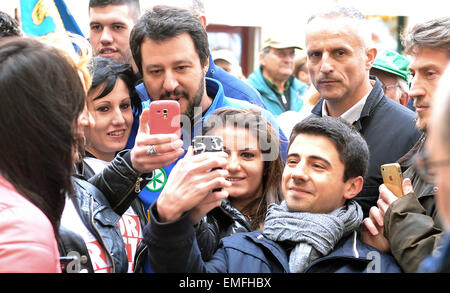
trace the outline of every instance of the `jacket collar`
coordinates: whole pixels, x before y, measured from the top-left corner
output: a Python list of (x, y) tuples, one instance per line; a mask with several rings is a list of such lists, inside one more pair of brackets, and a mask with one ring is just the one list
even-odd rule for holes
[(223, 88), (222, 84), (218, 81), (212, 78), (206, 77), (205, 79), (205, 83), (207, 94), (212, 100), (212, 103), (208, 110), (205, 113), (202, 118), (203, 119), (208, 116), (215, 110), (224, 106), (225, 101), (225, 97)]
[(372, 260), (369, 256), (369, 252), (374, 251), (379, 251), (374, 248), (370, 249), (368, 245), (365, 244), (359, 240), (360, 235), (356, 230), (348, 236), (342, 239), (335, 247), (331, 253), (312, 262), (305, 271), (306, 272), (313, 266), (321, 262), (331, 259), (352, 259), (360, 261), (368, 264)]
[[(253, 231), (255, 232), (246, 233), (250, 240), (262, 246), (267, 249), (270, 253), (274, 255), (274, 259), (278, 261), (279, 263), (283, 268), (285, 272), (289, 272), (289, 265), (288, 261), (289, 257), (286, 252), (278, 243), (267, 238), (263, 235), (262, 231)], [(261, 257), (264, 258), (264, 256)]]
[[(381, 83), (378, 78), (374, 76), (370, 76), (370, 80), (374, 82), (374, 85), (370, 93), (362, 110), (360, 118), (356, 121), (354, 125), (359, 131), (362, 129), (361, 120), (362, 119), (371, 115), (371, 113), (384, 97), (384, 94), (382, 90)], [(322, 109), (325, 99), (321, 97), (321, 99), (314, 107), (311, 112), (313, 114), (317, 116), (322, 117)]]
[(214, 78), (214, 75), (216, 72), (217, 71), (216, 66), (213, 59), (212, 54), (210, 54), (209, 59), (209, 66), (208, 70), (206, 74), (206, 77), (210, 78)]

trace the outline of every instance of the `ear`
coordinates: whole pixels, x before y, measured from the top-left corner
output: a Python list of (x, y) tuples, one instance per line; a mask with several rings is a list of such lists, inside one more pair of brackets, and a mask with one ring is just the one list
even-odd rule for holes
[(400, 104), (404, 105), (402, 106), (407, 106), (409, 101), (409, 97), (410, 98), (408, 93), (407, 92), (403, 92), (400, 98)]
[(368, 70), (369, 71), (372, 67), (374, 62), (377, 55), (377, 49), (375, 48), (369, 48), (367, 49), (366, 50), (366, 58), (367, 56), (366, 65), (366, 70)]
[(353, 198), (361, 191), (363, 186), (364, 180), (362, 176), (358, 176), (358, 177), (351, 178), (346, 181), (345, 183), (344, 198), (348, 200)]
[(260, 51), (259, 56), (260, 65), (263, 65), (264, 67), (265, 63), (265, 56), (263, 52), (261, 52)]
[(202, 15), (197, 17), (199, 18), (199, 19), (202, 25), (205, 29), (206, 30), (207, 23), (206, 18), (206, 16)]
[(209, 56), (206, 60), (206, 61), (203, 67), (204, 73), (206, 75), (209, 69), (209, 63), (210, 65), (209, 61), (210, 63), (210, 58)]

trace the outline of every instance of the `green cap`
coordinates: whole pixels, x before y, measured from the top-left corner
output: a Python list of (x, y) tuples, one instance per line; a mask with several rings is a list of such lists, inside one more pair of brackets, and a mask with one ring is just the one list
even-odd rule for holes
[(374, 63), (372, 67), (399, 76), (405, 80), (409, 83), (409, 72), (408, 67), (410, 62), (406, 57), (394, 51), (388, 50), (384, 50), (378, 53)]

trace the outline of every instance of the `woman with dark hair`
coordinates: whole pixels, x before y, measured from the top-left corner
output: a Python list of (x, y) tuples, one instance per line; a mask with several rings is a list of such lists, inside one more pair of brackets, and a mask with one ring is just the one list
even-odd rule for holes
[[(90, 56), (85, 55), (91, 51), (81, 50), (81, 57), (29, 38), (2, 40), (0, 47), (0, 83), (2, 106), (0, 110), (0, 121), (4, 130), (0, 144), (0, 186), (2, 195), (0, 199), (0, 271), (17, 272), (101, 272), (127, 272), (128, 264), (125, 246), (117, 224), (124, 209), (128, 208), (133, 197), (131, 193), (139, 176), (124, 159), (115, 161), (114, 171), (101, 174), (105, 182), (94, 186), (80, 175), (80, 152), (84, 147), (84, 129), (93, 126), (86, 105), (86, 91), (90, 86), (90, 77), (85, 69), (85, 65)], [(120, 205), (113, 196), (104, 197), (105, 186), (113, 186), (115, 194), (120, 200)], [(122, 178), (118, 184), (113, 175)]]
[(0, 90), (1, 94), (0, 121), (2, 127), (0, 148), (0, 272), (61, 272), (57, 242), (60, 221), (64, 206), (66, 194), (74, 194), (71, 179), (75, 140), (73, 133), (74, 123), (84, 107), (85, 93), (75, 66), (56, 50), (31, 39), (17, 38), (0, 40)]
[(239, 109), (223, 108), (215, 111), (212, 116), (207, 118), (203, 132), (208, 135), (222, 136), (224, 144), (224, 151), (229, 155), (227, 167), (229, 174), (228, 180), (232, 182), (232, 186), (228, 188), (229, 196), (227, 200), (231, 206), (239, 211), (247, 222), (246, 226), (251, 230), (263, 229), (267, 208), (270, 203), (279, 203), (283, 200), (279, 176), (283, 170), (283, 164), (279, 152), (277, 135), (273, 127), (263, 116), (259, 111), (251, 109)]
[[(96, 124), (85, 130), (86, 143), (84, 163), (88, 165), (85, 169), (85, 177), (90, 177), (88, 169), (92, 169), (94, 174), (101, 172), (114, 158), (118, 152), (123, 150), (126, 146), (133, 123), (133, 112), (142, 113), (141, 102), (135, 90), (135, 76), (130, 65), (126, 64), (118, 64), (110, 59), (99, 57), (94, 57), (91, 62), (90, 69), (92, 76), (92, 83), (87, 95), (87, 104), (88, 110)], [(129, 266), (127, 271), (132, 272), (135, 267), (133, 257), (136, 252), (137, 244), (143, 239), (142, 228), (147, 222), (144, 210), (139, 198), (136, 198), (121, 217), (118, 223), (127, 251)]]
[(194, 224), (198, 244), (204, 260), (208, 260), (217, 249), (221, 238), (240, 232), (247, 232), (263, 229), (268, 205), (272, 203), (279, 204), (283, 199), (281, 187), (281, 175), (283, 171), (283, 163), (279, 154), (279, 145), (277, 133), (272, 125), (263, 115), (260, 111), (252, 109), (242, 109), (220, 108), (205, 119), (203, 132), (205, 135), (218, 136), (222, 137), (224, 152), (228, 154), (227, 163), (225, 168), (228, 172), (226, 179), (231, 183), (229, 187), (224, 188), (228, 194), (228, 198), (224, 199), (219, 207), (212, 206), (207, 202), (195, 207), (190, 212), (190, 221)]
[(118, 64), (110, 59), (99, 57), (94, 57), (91, 62), (90, 67), (92, 78), (92, 83), (87, 95), (87, 107), (92, 116), (95, 121), (95, 126), (86, 129), (86, 153), (85, 162), (97, 173), (105, 167), (109, 162), (113, 160), (117, 152), (125, 148), (131, 129), (133, 121), (133, 112), (140, 113), (142, 112), (141, 102), (135, 90), (135, 77), (130, 65), (126, 64)]

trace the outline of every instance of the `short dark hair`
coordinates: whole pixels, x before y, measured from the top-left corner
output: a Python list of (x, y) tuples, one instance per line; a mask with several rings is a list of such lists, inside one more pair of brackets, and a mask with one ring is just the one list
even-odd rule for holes
[(207, 34), (199, 19), (188, 10), (173, 7), (163, 6), (156, 6), (151, 10), (147, 11), (140, 19), (133, 29), (130, 36), (130, 47), (135, 62), (142, 75), (142, 61), (141, 46), (145, 39), (149, 39), (156, 42), (161, 42), (178, 36), (184, 33), (188, 33), (191, 37), (194, 43), (196, 51), (200, 59), (201, 65), (205, 65), (209, 55), (209, 47)]
[(1, 103), (0, 112), (0, 124), (8, 131), (3, 131), (0, 143), (0, 174), (12, 184), (18, 192), (43, 211), (53, 225), (55, 235), (57, 235), (66, 195), (73, 193), (71, 180), (73, 162), (72, 156), (76, 143), (74, 135), (74, 129), (78, 117), (84, 108), (85, 102), (85, 91), (74, 63), (65, 55), (55, 48), (46, 45), (32, 38), (13, 37), (0, 40), (0, 99)]
[(4, 12), (0, 11), (0, 38), (14, 36), (21, 36), (21, 30), (18, 22), (12, 17), (8, 14)]
[(308, 118), (295, 125), (291, 133), (289, 145), (290, 146), (299, 134), (307, 134), (328, 137), (334, 144), (339, 154), (340, 159), (344, 165), (344, 176), (343, 180), (345, 183), (348, 179), (360, 176), (364, 177), (367, 171), (369, 163), (369, 150), (366, 141), (356, 129), (341, 118), (334, 118), (327, 116), (324, 117)]
[(402, 45), (404, 46), (404, 50), (406, 54), (414, 54), (416, 49), (419, 49), (423, 47), (438, 48), (446, 50), (449, 57), (450, 57), (450, 17), (441, 17), (439, 18), (432, 19), (422, 23), (419, 23), (413, 26), (402, 35)]
[(140, 10), (140, 5), (139, 0), (90, 0), (89, 3), (89, 8), (94, 7), (106, 6), (111, 5), (127, 5), (130, 9), (131, 15), (134, 21), (137, 22), (139, 18), (141, 13)]
[(114, 89), (117, 79), (119, 78), (124, 81), (129, 91), (132, 106), (135, 113), (142, 113), (142, 103), (135, 89), (137, 79), (130, 64), (121, 64), (115, 63), (112, 59), (99, 56), (97, 56), (92, 59), (89, 67), (92, 78), (92, 83), (87, 95), (90, 95), (99, 85), (105, 85), (97, 98), (101, 98), (109, 94)]

